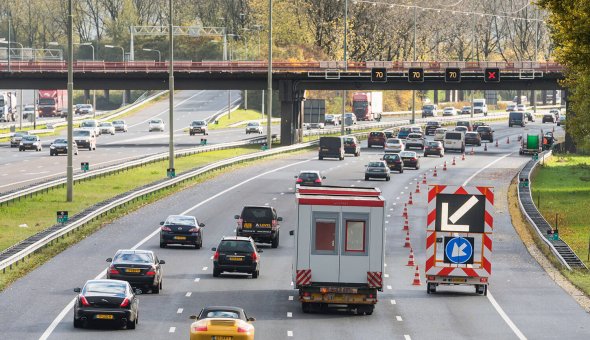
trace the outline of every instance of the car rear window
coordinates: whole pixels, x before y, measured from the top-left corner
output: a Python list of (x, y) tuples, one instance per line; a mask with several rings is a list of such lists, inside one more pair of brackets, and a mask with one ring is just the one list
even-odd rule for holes
[(434, 121), (430, 121), (425, 124), (428, 126), (438, 126), (439, 124), (439, 123)]
[(245, 207), (242, 212), (242, 219), (250, 221), (268, 221), (273, 219), (273, 214), (271, 208), (261, 207)]
[(439, 146), (439, 142), (427, 142), (427, 146), (432, 147), (437, 147)]
[(383, 137), (386, 135), (382, 132), (371, 132), (370, 135), (370, 137)]
[(385, 167), (385, 165), (381, 162), (370, 162), (368, 165), (368, 167)]
[(409, 151), (403, 151), (405, 152), (401, 152), (400, 155), (402, 158), (415, 157), (416, 157), (416, 153), (412, 151), (411, 152)]
[(456, 125), (459, 126), (469, 126), (470, 123), (466, 121), (458, 121)]
[(251, 242), (247, 241), (237, 240), (222, 240), (218, 248), (219, 251), (225, 252), (230, 251), (234, 252), (251, 253), (254, 251)]
[(411, 133), (413, 134), (408, 135), (408, 138), (415, 138), (419, 139), (423, 137), (422, 136), (421, 134)]
[(320, 140), (320, 146), (327, 147), (337, 148), (341, 147), (342, 143), (342, 139), (339, 137), (321, 137)]
[(447, 132), (445, 135), (445, 139), (456, 140), (461, 140), (463, 135), (463, 134), (459, 132)]
[(469, 132), (464, 136), (469, 137), (477, 137), (478, 135), (478, 134), (473, 132)]
[(300, 179), (308, 181), (309, 180), (315, 180), (319, 178), (319, 176), (315, 173), (300, 173), (299, 176)]
[(411, 128), (407, 127), (401, 127), (399, 131), (402, 132), (410, 132), (411, 130)]
[(438, 128), (440, 129), (436, 129), (435, 132), (436, 133), (443, 133), (447, 131), (447, 129), (445, 128)]
[(129, 263), (153, 263), (153, 260), (151, 254), (147, 253), (122, 252), (117, 254), (113, 260), (113, 263), (124, 263), (122, 262)]
[(192, 226), (196, 225), (194, 218), (190, 216), (174, 215), (176, 216), (169, 216), (166, 221), (165, 225), (183, 225)]
[(383, 158), (385, 160), (395, 160), (399, 159), (399, 155), (397, 154), (386, 154), (388, 155), (384, 155)]
[(402, 142), (398, 139), (392, 138), (393, 139), (388, 139), (386, 142), (386, 143), (391, 144), (399, 144)]

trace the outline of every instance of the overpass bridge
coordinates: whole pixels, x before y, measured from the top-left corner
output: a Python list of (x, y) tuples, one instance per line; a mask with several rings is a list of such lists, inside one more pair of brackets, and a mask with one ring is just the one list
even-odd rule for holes
[[(302, 109), (305, 90), (485, 90), (560, 90), (559, 80), (563, 79), (564, 66), (553, 62), (516, 61), (512, 62), (410, 61), (374, 61), (358, 62), (326, 61), (304, 62), (273, 62), (273, 89), (278, 90), (281, 104), (281, 143), (286, 144), (296, 143), (296, 129)], [(267, 61), (174, 61), (175, 88), (180, 90), (189, 89), (221, 90), (228, 89), (263, 90), (267, 88)], [(75, 89), (168, 89), (168, 62), (142, 61), (116, 62), (92, 61), (77, 61), (73, 64)], [(67, 78), (67, 63), (62, 61), (12, 61), (9, 70), (6, 62), (0, 63), (0, 88), (9, 89), (66, 88)], [(371, 82), (371, 71), (375, 68), (386, 69), (387, 82)], [(484, 71), (491, 68), (499, 69), (500, 82), (484, 82)], [(445, 76), (447, 69), (460, 70), (461, 78), (460, 82), (448, 82)], [(423, 81), (409, 81), (410, 69), (422, 69)]]

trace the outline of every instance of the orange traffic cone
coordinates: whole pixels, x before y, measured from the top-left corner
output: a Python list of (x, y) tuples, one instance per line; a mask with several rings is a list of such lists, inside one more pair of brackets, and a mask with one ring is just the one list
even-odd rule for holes
[(412, 285), (419, 286), (421, 285), (421, 282), (419, 269), (418, 265), (416, 265), (414, 279)]
[(403, 228), (402, 230), (407, 231), (409, 231), (409, 222), (407, 218), (406, 217)]
[(462, 155), (462, 159), (464, 162), (465, 158), (465, 153), (463, 153)]
[(454, 156), (453, 158), (452, 163), (453, 166), (456, 165), (456, 161)]
[(407, 231), (406, 234), (405, 242), (404, 244), (404, 248), (411, 248), (410, 240), (409, 235), (409, 231)]
[(407, 204), (409, 205), (413, 205), (412, 194), (412, 192), (410, 192), (409, 199)]
[(446, 171), (447, 169), (447, 165), (445, 160), (443, 167), (443, 171)]
[(404, 204), (404, 208), (403, 210), (402, 217), (408, 218), (407, 204)]
[(413, 250), (414, 249), (410, 248), (410, 252), (408, 262), (406, 266), (413, 266), (411, 267), (415, 266), (414, 259), (414, 255)]
[(420, 186), (418, 181), (417, 183), (415, 193), (420, 193)]
[(510, 140), (508, 135), (506, 144), (510, 144)]
[(433, 177), (437, 177), (437, 171), (436, 166), (435, 166), (433, 174)]
[(426, 175), (425, 173), (423, 176), (422, 184), (427, 184)]
[(484, 145), (484, 151), (488, 151), (487, 144), (486, 142)]

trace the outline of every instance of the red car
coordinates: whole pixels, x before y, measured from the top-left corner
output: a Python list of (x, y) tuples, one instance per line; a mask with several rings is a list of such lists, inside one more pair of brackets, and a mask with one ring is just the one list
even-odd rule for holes
[(372, 132), (369, 134), (368, 141), (368, 147), (371, 148), (371, 147), (377, 145), (375, 146), (385, 147), (386, 137), (386, 136), (385, 132), (380, 131), (378, 132)]

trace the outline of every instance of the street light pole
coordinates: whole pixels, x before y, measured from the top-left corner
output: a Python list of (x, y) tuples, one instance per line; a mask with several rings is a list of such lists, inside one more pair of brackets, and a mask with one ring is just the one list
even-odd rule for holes
[(269, 15), (268, 50), (268, 65), (267, 88), (267, 125), (267, 144), (268, 150), (272, 148), (271, 118), (272, 114), (272, 15), (273, 5), (272, 0), (269, 0)]
[[(347, 37), (348, 5), (348, 0), (345, 0), (345, 5), (344, 26), (343, 53), (343, 57), (345, 65), (345, 70), (347, 70)], [(342, 89), (342, 114), (340, 124), (341, 122), (341, 135), (345, 135), (345, 113), (346, 103), (347, 91)]]
[(144, 48), (141, 50), (151, 52), (157, 52), (158, 54), (158, 62), (161, 62), (161, 53), (160, 51), (155, 49), (150, 49)]
[(173, 64), (174, 60), (173, 49), (173, 9), (172, 0), (169, 0), (169, 54), (170, 58), (169, 63), (169, 164), (168, 177), (175, 177), (174, 142), (173, 135), (174, 131), (173, 123), (174, 113), (174, 71)]
[(67, 202), (73, 202), (73, 5), (72, 0), (68, 0), (68, 55), (67, 60), (68, 66), (67, 89), (68, 93), (67, 138)]
[[(95, 59), (95, 49), (92, 43), (91, 42), (87, 42), (85, 43), (78, 43), (78, 45), (83, 46), (87, 46), (91, 47), (92, 51), (92, 60), (94, 63)], [(93, 102), (93, 118), (96, 118), (96, 109), (97, 111), (96, 104), (96, 90), (94, 89), (92, 90)]]
[[(414, 32), (413, 41), (413, 61), (417, 61), (417, 46), (416, 42), (417, 36), (417, 29), (416, 25), (417, 17), (417, 7), (414, 1), (414, 19), (413, 28)], [(412, 115), (411, 124), (415, 124), (415, 114), (416, 94), (416, 90), (412, 90)]]

